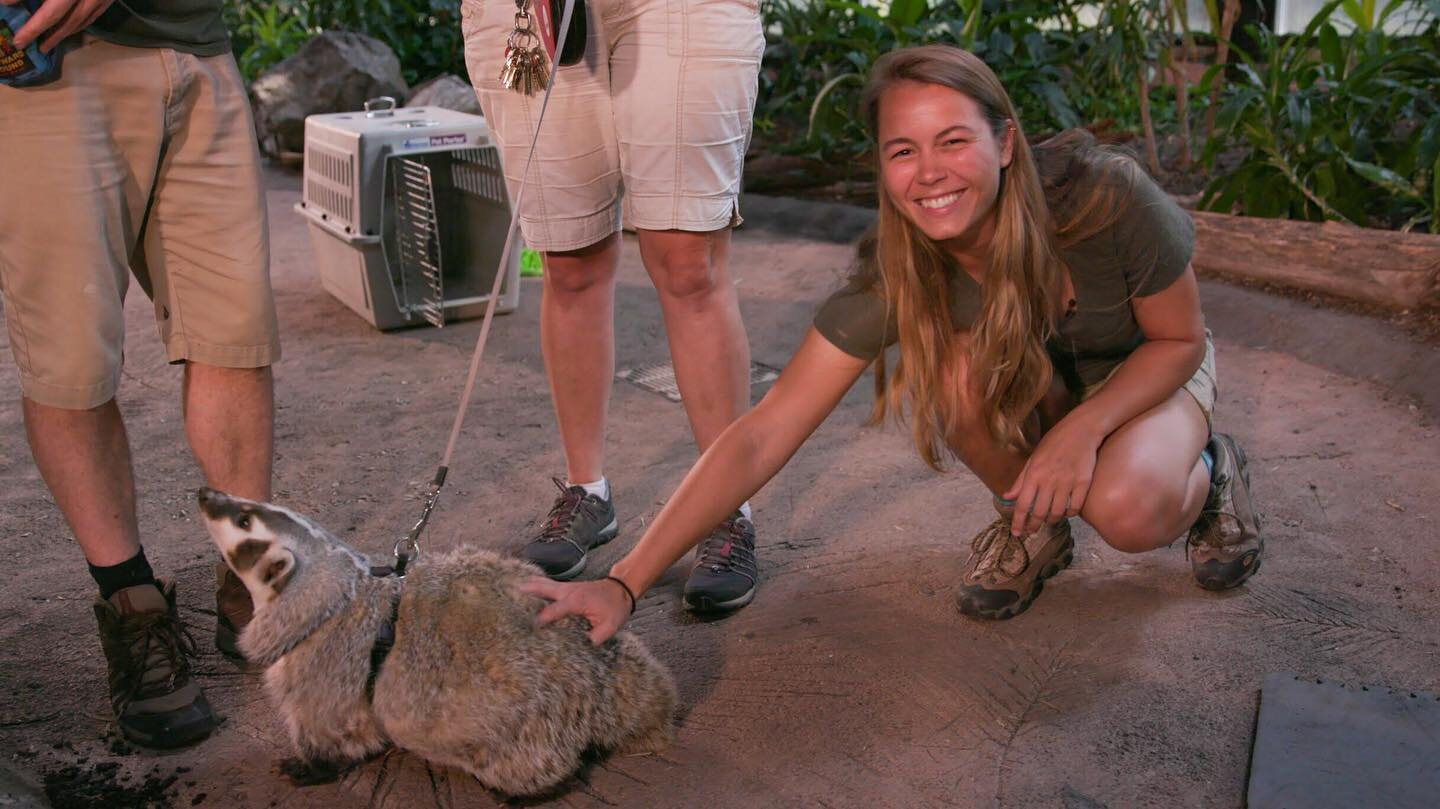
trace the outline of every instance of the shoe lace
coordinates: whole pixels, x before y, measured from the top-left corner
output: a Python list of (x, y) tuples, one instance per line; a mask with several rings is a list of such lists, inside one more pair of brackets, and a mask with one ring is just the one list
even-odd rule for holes
[[(122, 687), (115, 698), (116, 712), (122, 712), (133, 701), (146, 692), (167, 693), (182, 685), (180, 680), (188, 674), (188, 658), (196, 654), (197, 643), (181, 621), (166, 613), (149, 613), (127, 618), (120, 628), (119, 639), (129, 654), (123, 676)], [(153, 675), (157, 672), (163, 672), (163, 678), (157, 680)]]
[(1201, 545), (1212, 547), (1224, 547), (1226, 543), (1222, 541), (1220, 531), (1213, 530), (1221, 518), (1228, 518), (1238, 524), (1242, 522), (1237, 514), (1219, 508), (1220, 495), (1230, 483), (1229, 476), (1221, 475), (1212, 482), (1211, 492), (1200, 514), (1191, 530), (1190, 541), (1186, 543), (1187, 555), (1188, 560), (1191, 547)]
[(714, 572), (722, 572), (732, 569), (737, 565), (742, 565), (748, 568), (754, 567), (756, 563), (753, 541), (748, 531), (736, 519), (732, 518), (723, 521), (703, 541), (697, 553), (695, 568), (707, 567)]
[[(1010, 531), (1011, 521), (1002, 516), (977, 535), (972, 542), (972, 551), (979, 559), (975, 568), (976, 575), (998, 570), (1006, 576), (1012, 578), (1019, 576), (1027, 569), (1030, 563), (1030, 556), (1023, 537), (1016, 537)], [(1007, 559), (1019, 559), (1021, 564), (1013, 570), (1005, 565)]]
[(542, 542), (569, 541), (569, 531), (579, 513), (584, 510), (588, 515), (589, 511), (585, 502), (586, 492), (582, 487), (567, 487), (558, 477), (551, 480), (561, 492), (548, 514), (543, 528), (537, 539)]

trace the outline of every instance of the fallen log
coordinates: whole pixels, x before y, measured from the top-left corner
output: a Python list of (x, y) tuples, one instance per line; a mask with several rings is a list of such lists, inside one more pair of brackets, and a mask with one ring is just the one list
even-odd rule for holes
[(1361, 228), (1332, 222), (1319, 223), (1237, 216), (1192, 210), (1196, 226), (1196, 248), (1192, 263), (1198, 273), (1235, 277), (1323, 292), (1361, 301), (1407, 310), (1440, 304), (1440, 235)]

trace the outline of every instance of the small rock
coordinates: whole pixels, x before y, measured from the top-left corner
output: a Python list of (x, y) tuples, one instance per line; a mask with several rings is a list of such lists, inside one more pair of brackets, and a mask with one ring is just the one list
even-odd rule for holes
[(406, 106), (413, 107), (426, 106), (439, 107), (474, 115), (483, 115), (474, 89), (467, 81), (451, 74), (444, 74), (421, 83), (415, 87), (413, 92), (406, 102)]

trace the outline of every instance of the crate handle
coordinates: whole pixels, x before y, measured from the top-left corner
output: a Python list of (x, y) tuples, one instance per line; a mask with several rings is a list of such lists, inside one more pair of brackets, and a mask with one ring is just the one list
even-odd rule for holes
[(383, 96), (374, 98), (365, 101), (363, 106), (367, 118), (388, 117), (393, 116), (397, 103), (396, 98), (389, 96)]

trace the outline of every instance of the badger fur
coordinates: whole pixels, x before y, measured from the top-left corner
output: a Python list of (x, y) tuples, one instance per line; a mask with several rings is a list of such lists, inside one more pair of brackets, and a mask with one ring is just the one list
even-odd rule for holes
[[(533, 622), (543, 600), (519, 593), (515, 586), (540, 571), (530, 564), (471, 547), (416, 560), (405, 578), (372, 576), (368, 559), (304, 516), (283, 508), (202, 489), (198, 497), (210, 535), (255, 602), (254, 620), (240, 632), (239, 647), (251, 664), (265, 667), (265, 690), (284, 720), (300, 761), (289, 774), (336, 772), (394, 745), (435, 763), (465, 769), (488, 787), (517, 796), (544, 793), (574, 774), (587, 748), (629, 753), (656, 750), (670, 740), (677, 691), (668, 672), (634, 635), (624, 632), (597, 648), (589, 641), (583, 622), (573, 617), (537, 630)], [(393, 614), (393, 644), (371, 685), (373, 648)]]

